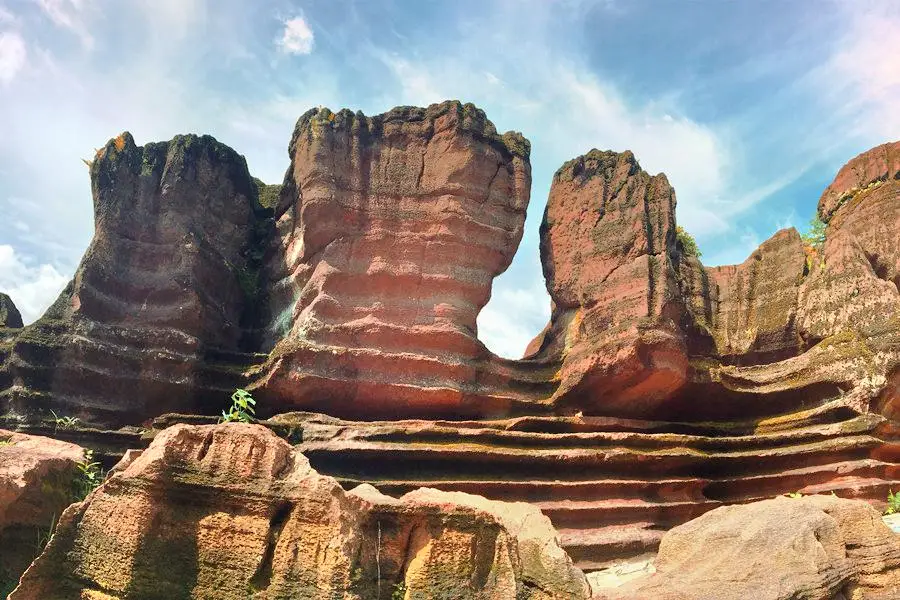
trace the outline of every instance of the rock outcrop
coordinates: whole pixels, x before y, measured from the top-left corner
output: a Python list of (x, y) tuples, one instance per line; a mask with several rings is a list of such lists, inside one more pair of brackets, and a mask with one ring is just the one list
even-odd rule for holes
[(46, 550), (27, 571), (10, 600), (59, 600), (71, 598), (310, 598), (468, 598), (490, 600), (587, 598), (588, 590), (584, 576), (557, 545), (548, 519), (533, 506), (492, 502), (466, 495), (424, 489), (393, 500), (366, 486), (346, 493), (334, 479), (316, 474), (303, 455), (260, 425), (227, 424), (214, 426), (175, 426), (160, 433), (148, 449), (118, 470), (84, 502), (68, 508)]
[(290, 145), (291, 164), (276, 212), (278, 234), (274, 256), (268, 261), (272, 295), (272, 350), (258, 387), (282, 409), (292, 407), (358, 417), (419, 415), (476, 416), (507, 413), (522, 395), (508, 386), (509, 375), (495, 373), (491, 354), (477, 338), (476, 316), (489, 299), (492, 279), (507, 268), (522, 236), (531, 183), (528, 141), (514, 132), (499, 135), (482, 111), (469, 104), (447, 102), (424, 109), (404, 107), (371, 118), (348, 111), (311, 110), (300, 118)]
[(854, 158), (821, 197), (820, 218), (828, 224), (822, 247), (808, 247), (794, 229), (778, 232), (740, 265), (706, 268), (675, 225), (675, 194), (664, 175), (648, 175), (631, 153), (592, 151), (563, 165), (554, 178), (541, 233), (541, 258), (552, 303), (551, 320), (521, 361), (499, 359), (477, 340), (476, 316), (489, 298), (491, 280), (508, 266), (522, 234), (530, 185), (529, 144), (518, 133), (498, 134), (482, 112), (471, 105), (449, 102), (424, 108), (400, 108), (372, 117), (318, 108), (300, 117), (290, 147), (291, 165), (281, 187), (253, 181), (241, 156), (207, 138), (186, 137), (138, 148), (127, 134), (108, 143), (91, 168), (98, 232), (73, 282), (43, 318), (25, 329), (0, 329), (0, 409), (8, 426), (37, 429), (50, 411), (79, 417), (86, 426), (134, 425), (168, 411), (217, 415), (237, 385), (252, 390), (263, 418), (296, 410), (326, 414), (278, 415), (268, 424), (299, 444), (316, 468), (350, 487), (367, 483), (396, 495), (424, 486), (534, 503), (560, 528), (562, 544), (585, 570), (655, 550), (665, 531), (716, 507), (799, 490), (883, 501), (889, 488), (900, 489), (900, 238), (900, 190), (895, 143)]
[(0, 597), (5, 598), (32, 560), (40, 551), (40, 543), (49, 537), (55, 522), (72, 500), (73, 484), (78, 472), (75, 466), (85, 458), (83, 449), (76, 445), (43, 437), (26, 435), (0, 430)]
[[(135, 424), (169, 410), (216, 412), (235, 381), (230, 360), (241, 351), (248, 298), (257, 292), (252, 252), (266, 213), (258, 203), (258, 188), (249, 175), (244, 158), (209, 136), (179, 136), (169, 142), (137, 146), (127, 132), (110, 141), (99, 151), (90, 168), (95, 214), (95, 235), (71, 283), (42, 318), (17, 334), (2, 369), (12, 384), (2, 392), (0, 407), (12, 415), (29, 418), (46, 417), (49, 410), (85, 421), (110, 425)], [(210, 395), (216, 397), (212, 406), (206, 403)]]
[(23, 321), (20, 313), (11, 298), (4, 293), (0, 293), (0, 328), (19, 328), (23, 327)]
[(684, 341), (676, 326), (679, 314), (677, 278), (672, 259), (675, 251), (675, 193), (664, 175), (651, 176), (641, 169), (633, 154), (593, 151), (563, 165), (554, 177), (541, 230), (541, 258), (553, 309), (549, 327), (532, 345), (536, 357), (551, 357), (562, 362), (554, 403), (564, 409), (581, 410), (595, 414), (624, 416), (651, 412), (656, 403), (669, 397), (686, 382), (687, 360)]
[(878, 184), (886, 182), (891, 179), (900, 180), (900, 141), (881, 145), (860, 154), (845, 165), (838, 173), (835, 179), (822, 194), (818, 204), (818, 214), (823, 221), (828, 222), (841, 206), (855, 197), (860, 193)]
[(900, 597), (900, 538), (883, 523), (878, 513), (864, 502), (841, 499), (829, 496), (810, 496), (797, 499), (783, 497), (747, 505), (719, 508), (668, 532), (663, 538), (655, 564), (655, 573), (634, 579), (619, 587), (594, 590), (594, 598), (610, 600), (735, 600), (753, 597), (762, 600), (824, 599), (885, 600)]

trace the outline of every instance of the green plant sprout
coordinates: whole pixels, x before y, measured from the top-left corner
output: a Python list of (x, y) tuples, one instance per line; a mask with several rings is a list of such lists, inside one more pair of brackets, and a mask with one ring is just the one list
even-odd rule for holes
[(72, 429), (79, 425), (80, 421), (77, 417), (67, 416), (60, 416), (51, 409), (50, 411), (52, 415), (56, 431), (60, 428), (64, 429)]
[(103, 482), (104, 474), (99, 462), (94, 461), (93, 450), (84, 450), (84, 460), (75, 464), (78, 472), (73, 484), (73, 489), (72, 494), (74, 502), (79, 502), (83, 500)]
[(228, 411), (223, 411), (219, 422), (237, 422), (250, 423), (255, 420), (255, 408), (256, 402), (248, 391), (244, 389), (237, 388), (231, 396), (232, 404)]

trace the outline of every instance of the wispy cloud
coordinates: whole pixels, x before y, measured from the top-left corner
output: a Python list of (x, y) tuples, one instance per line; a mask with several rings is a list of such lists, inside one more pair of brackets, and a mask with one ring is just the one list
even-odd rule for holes
[(85, 21), (85, 13), (89, 7), (90, 0), (34, 0), (45, 14), (55, 25), (69, 30), (77, 36), (86, 50), (94, 47), (94, 39)]
[(900, 138), (900, 5), (895, 2), (838, 2), (838, 6), (844, 14), (847, 24), (846, 31), (836, 44), (837, 50), (818, 75), (818, 86), (837, 114), (850, 126), (845, 133), (886, 141), (885, 137)]
[(27, 53), (25, 41), (21, 35), (14, 31), (8, 31), (4, 32), (0, 32), (0, 84), (9, 84), (25, 66), (27, 57)]
[(298, 16), (285, 21), (282, 36), (278, 43), (282, 51), (288, 54), (303, 55), (312, 53), (314, 45), (314, 35), (312, 30), (306, 20), (303, 16)]

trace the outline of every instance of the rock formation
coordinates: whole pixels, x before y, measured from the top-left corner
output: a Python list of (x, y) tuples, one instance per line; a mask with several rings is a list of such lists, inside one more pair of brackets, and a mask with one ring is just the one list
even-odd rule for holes
[[(209, 138), (186, 137), (138, 148), (127, 134), (109, 142), (91, 167), (98, 232), (72, 284), (41, 320), (21, 330), (0, 329), (0, 411), (9, 425), (38, 431), (51, 409), (80, 418), (85, 426), (132, 426), (168, 411), (218, 415), (234, 386), (250, 388), (270, 426), (300, 445), (316, 469), (336, 476), (347, 488), (366, 483), (397, 495), (424, 486), (534, 503), (560, 528), (562, 544), (585, 570), (600, 568), (611, 560), (654, 551), (666, 530), (723, 504), (751, 501), (789, 491), (826, 492), (878, 501), (900, 485), (896, 419), (900, 406), (900, 187), (897, 144), (879, 147), (854, 159), (821, 196), (819, 217), (828, 224), (823, 247), (807, 247), (795, 230), (779, 231), (740, 265), (706, 268), (680, 235), (675, 220), (675, 193), (664, 176), (645, 173), (631, 153), (592, 151), (563, 165), (554, 178), (541, 231), (541, 257), (552, 305), (551, 321), (518, 362), (494, 357), (477, 339), (476, 316), (489, 298), (491, 280), (508, 266), (522, 234), (530, 186), (529, 143), (517, 133), (500, 134), (475, 106), (449, 102), (423, 109), (404, 107), (373, 117), (319, 108), (300, 117), (289, 150), (291, 165), (280, 188), (252, 180), (241, 157)], [(128, 441), (141, 434), (130, 429), (115, 434)]]
[[(21, 332), (14, 341), (4, 369), (12, 385), (3, 392), (0, 407), (17, 416), (47, 416), (50, 410), (89, 422), (114, 425), (135, 424), (166, 411), (216, 411), (235, 380), (230, 363), (217, 367), (241, 351), (248, 298), (256, 293), (252, 251), (266, 212), (257, 203), (258, 188), (249, 175), (244, 158), (210, 137), (179, 136), (169, 142), (137, 146), (127, 132), (105, 144), (90, 167), (95, 213), (95, 236), (71, 283), (42, 318)], [(215, 397), (213, 406), (204, 403), (209, 394)]]
[(666, 399), (682, 386), (686, 378), (687, 362), (684, 340), (677, 330), (678, 304), (678, 284), (673, 262), (675, 247), (675, 193), (664, 175), (651, 176), (641, 169), (633, 154), (593, 151), (562, 166), (554, 177), (541, 230), (541, 258), (553, 309), (549, 327), (531, 346), (537, 356), (551, 355), (561, 361), (560, 384), (553, 397), (558, 405), (595, 414), (622, 415), (651, 412), (657, 401)]
[(335, 480), (312, 471), (303, 455), (259, 425), (229, 424), (214, 426), (175, 426), (160, 433), (148, 449), (118, 470), (83, 503), (72, 505), (65, 513), (50, 544), (23, 577), (11, 600), (52, 600), (74, 598), (310, 598), (468, 598), (490, 600), (588, 598), (587, 582), (556, 543), (550, 521), (531, 505), (492, 502), (466, 495), (424, 489), (393, 500), (368, 487), (345, 493)]
[(5, 598), (26, 568), (40, 551), (39, 542), (49, 537), (55, 522), (72, 500), (73, 482), (77, 473), (76, 464), (84, 460), (84, 450), (76, 445), (43, 437), (20, 434), (0, 429), (0, 597)]
[(23, 323), (21, 315), (11, 298), (4, 293), (0, 293), (0, 328), (19, 328), (23, 327)]
[(656, 572), (610, 589), (594, 589), (594, 598), (609, 600), (734, 600), (749, 598), (764, 600), (790, 600), (798, 598), (885, 600), (900, 597), (900, 538), (882, 522), (879, 514), (866, 503), (827, 496), (811, 496), (798, 499), (781, 497), (752, 504), (719, 508), (670, 531), (664, 536), (654, 565)]
[(259, 387), (282, 408), (296, 407), (358, 417), (421, 415), (475, 416), (506, 413), (521, 395), (502, 385), (509, 377), (492, 373), (491, 355), (477, 338), (476, 316), (489, 299), (492, 279), (507, 268), (521, 239), (531, 185), (528, 142), (517, 133), (498, 134), (483, 112), (470, 105), (448, 102), (425, 109), (404, 107), (371, 118), (348, 111), (311, 110), (300, 118), (290, 145), (291, 162), (276, 213), (278, 234), (270, 268), (273, 348)]

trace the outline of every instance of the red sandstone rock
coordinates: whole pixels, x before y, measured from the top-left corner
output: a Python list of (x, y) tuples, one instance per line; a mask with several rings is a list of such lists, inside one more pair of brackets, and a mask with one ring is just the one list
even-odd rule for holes
[(865, 503), (826, 496), (810, 496), (799, 499), (779, 498), (746, 505), (719, 508), (668, 532), (663, 538), (652, 575), (635, 579), (615, 588), (594, 590), (594, 598), (612, 600), (723, 600), (752, 598), (762, 600), (824, 599), (885, 600), (900, 597), (900, 538), (883, 523), (878, 513)]
[(828, 222), (841, 205), (869, 186), (892, 179), (900, 179), (900, 142), (893, 142), (884, 144), (862, 153), (853, 159), (840, 169), (833, 183), (829, 185), (823, 193), (819, 201), (818, 210), (820, 217), (823, 221)]
[(530, 189), (529, 143), (517, 133), (498, 135), (492, 123), (473, 105), (447, 102), (424, 109), (404, 107), (373, 117), (324, 109), (307, 112), (299, 121), (289, 149), (292, 161), (277, 211), (279, 241), (271, 266), (275, 344), (259, 385), (266, 398), (283, 408), (297, 407), (344, 415), (481, 415), (508, 412), (520, 396), (507, 387), (509, 376), (493, 374), (491, 355), (477, 338), (476, 316), (489, 299), (492, 279), (507, 268), (521, 239)]
[(72, 483), (76, 473), (76, 463), (84, 461), (84, 450), (73, 444), (43, 437), (26, 435), (0, 430), (0, 592), (6, 582), (15, 581), (39, 551), (36, 546), (41, 537), (49, 534), (54, 522), (71, 501)]
[(676, 325), (680, 312), (677, 295), (677, 281), (672, 262), (675, 240), (675, 194), (664, 175), (651, 176), (642, 170), (632, 154), (594, 151), (565, 164), (555, 175), (541, 230), (542, 263), (553, 306), (550, 328), (541, 336), (535, 358), (556, 357), (562, 361), (559, 386), (553, 400), (565, 410), (581, 409), (592, 413), (624, 416), (651, 412), (655, 404), (676, 392), (686, 380), (687, 358), (683, 339)]
[(778, 232), (762, 244), (743, 264), (702, 269), (698, 274), (698, 261), (684, 261), (681, 268), (683, 290), (687, 293), (693, 328), (688, 331), (690, 350), (693, 355), (714, 357), (728, 364), (757, 364), (794, 356), (805, 348), (797, 327), (797, 298), (806, 267), (806, 254), (799, 234), (793, 228)]
[(876, 414), (857, 415), (837, 400), (823, 406), (775, 418), (719, 423), (679, 423), (598, 417), (530, 417), (491, 421), (382, 421), (352, 422), (304, 413), (280, 415), (267, 423), (288, 438), (301, 440), (298, 447), (317, 470), (334, 475), (346, 488), (367, 482), (394, 496), (422, 487), (476, 494), (494, 500), (528, 502), (538, 506), (560, 532), (560, 542), (579, 567), (587, 571), (604, 568), (612, 561), (654, 552), (665, 530), (727, 503), (744, 503), (796, 491), (807, 494), (833, 491), (844, 497), (863, 498), (882, 503), (891, 489), (900, 489), (900, 470), (890, 452), (897, 432), (885, 418)]
[[(0, 329), (0, 412), (40, 419), (51, 406), (100, 424), (133, 423), (171, 409), (217, 414), (234, 385), (252, 383), (263, 414), (302, 408), (358, 420), (423, 418), (415, 422), (302, 424), (300, 437), (315, 466), (348, 484), (371, 482), (398, 494), (422, 485), (537, 503), (560, 528), (563, 545), (587, 568), (653, 549), (666, 529), (723, 503), (742, 502), (802, 488), (878, 500), (899, 481), (896, 417), (900, 412), (900, 239), (900, 180), (896, 179), (895, 143), (861, 155), (843, 170), (823, 197), (821, 217), (829, 222), (824, 249), (811, 251), (793, 230), (778, 232), (741, 265), (707, 268), (676, 238), (674, 193), (663, 175), (648, 176), (630, 153), (593, 152), (565, 164), (555, 178), (542, 231), (542, 259), (553, 304), (551, 321), (520, 362), (496, 359), (477, 341), (474, 319), (489, 296), (491, 279), (507, 267), (521, 235), (529, 182), (528, 143), (514, 133), (499, 137), (480, 110), (447, 102), (424, 109), (401, 108), (375, 117), (315, 110), (301, 118), (291, 144), (291, 165), (283, 188), (253, 186), (242, 159), (206, 138), (184, 138), (138, 150), (127, 136), (111, 142), (93, 166), (99, 232), (74, 282), (42, 320), (25, 330)], [(277, 228), (258, 210), (256, 198), (274, 208)], [(188, 250), (170, 237), (196, 234)], [(178, 159), (189, 139), (195, 160)]]
[(346, 494), (334, 479), (316, 474), (302, 454), (259, 425), (227, 424), (215, 426), (175, 426), (160, 433), (148, 449), (114, 474), (84, 502), (68, 508), (45, 552), (29, 568), (11, 599), (126, 598), (136, 597), (255, 598), (412, 598), (445, 597), (495, 600), (587, 598), (586, 580), (557, 545), (551, 524), (533, 505), (493, 503), (467, 495), (424, 489), (395, 500), (366, 487)]
[(124, 132), (99, 151), (90, 169), (95, 209), (95, 235), (70, 285), (41, 319), (17, 334), (2, 372), (12, 383), (0, 396), (11, 414), (33, 417), (48, 416), (48, 410), (105, 425), (135, 424), (171, 410), (216, 412), (234, 386), (229, 369), (216, 370), (217, 356), (238, 353), (245, 331), (241, 324), (253, 278), (251, 259), (247, 255), (262, 220), (257, 200), (258, 188), (250, 178), (244, 158), (208, 136), (178, 136), (170, 142), (136, 146), (130, 134)]

